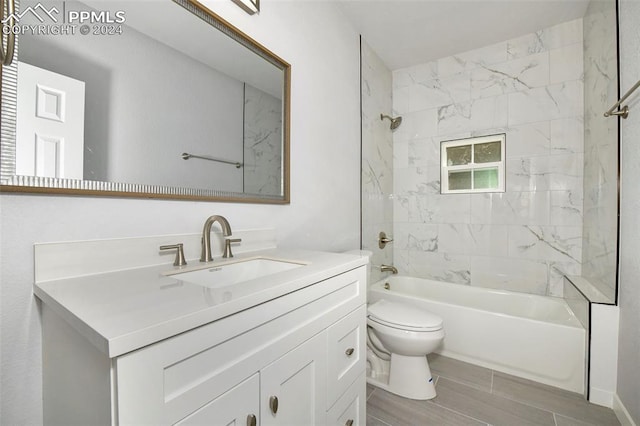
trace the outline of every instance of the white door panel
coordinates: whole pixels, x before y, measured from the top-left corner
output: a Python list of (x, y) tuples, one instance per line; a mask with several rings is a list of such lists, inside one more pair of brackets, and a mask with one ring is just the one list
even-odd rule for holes
[(20, 175), (77, 179), (83, 179), (84, 123), (84, 103), (85, 83), (81, 81), (24, 63), (18, 62), (18, 88), (16, 154), (16, 174)]

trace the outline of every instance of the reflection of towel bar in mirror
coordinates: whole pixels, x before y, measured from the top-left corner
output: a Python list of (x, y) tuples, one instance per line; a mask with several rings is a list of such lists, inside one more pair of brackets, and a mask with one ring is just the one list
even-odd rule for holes
[(215, 158), (214, 157), (204, 156), (186, 153), (182, 153), (182, 157), (185, 161), (191, 158), (196, 158), (201, 159), (218, 162), (227, 164), (231, 164), (238, 168), (242, 167), (242, 163), (233, 161)]

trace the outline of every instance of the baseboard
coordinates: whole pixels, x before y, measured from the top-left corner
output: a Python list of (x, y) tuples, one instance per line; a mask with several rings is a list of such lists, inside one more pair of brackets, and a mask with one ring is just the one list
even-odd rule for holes
[(630, 414), (619, 398), (617, 394), (613, 394), (613, 409), (616, 415), (622, 426), (637, 426), (637, 425), (632, 418)]
[(591, 386), (589, 394), (589, 402), (602, 406), (609, 408), (613, 408), (613, 401), (614, 395), (612, 392), (599, 389)]

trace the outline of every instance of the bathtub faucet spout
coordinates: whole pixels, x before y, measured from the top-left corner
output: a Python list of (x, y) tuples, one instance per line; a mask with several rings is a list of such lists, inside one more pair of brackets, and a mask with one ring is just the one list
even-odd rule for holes
[(398, 274), (398, 270), (392, 265), (386, 265), (382, 264), (384, 265), (380, 265), (380, 268), (381, 272), (390, 272), (393, 274)]

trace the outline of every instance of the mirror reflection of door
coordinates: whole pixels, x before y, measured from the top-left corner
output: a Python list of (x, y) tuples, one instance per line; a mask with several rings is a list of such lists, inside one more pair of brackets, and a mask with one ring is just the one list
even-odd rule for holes
[(75, 79), (21, 62), (18, 65), (18, 91), (20, 95), (17, 105), (16, 154), (16, 175), (78, 179), (83, 179), (84, 120), (85, 83)]

